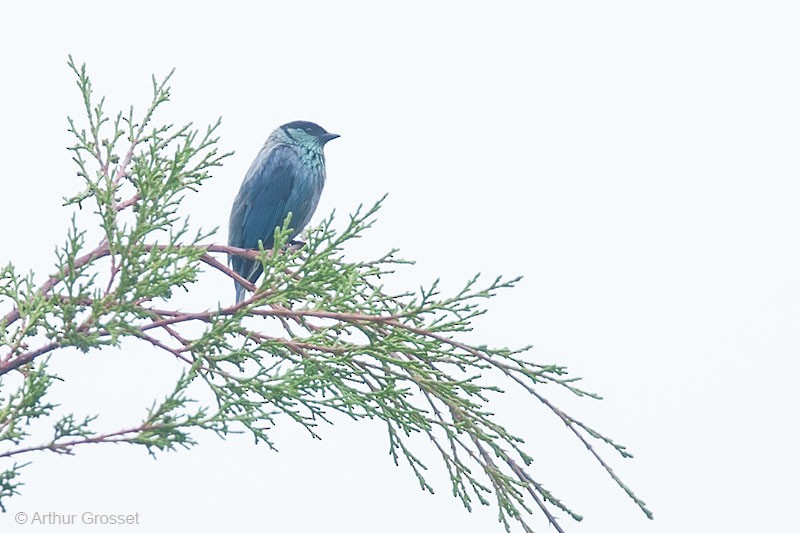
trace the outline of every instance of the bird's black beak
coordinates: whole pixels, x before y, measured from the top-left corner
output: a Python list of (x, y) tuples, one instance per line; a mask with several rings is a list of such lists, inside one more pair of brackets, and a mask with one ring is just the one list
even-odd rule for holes
[(341, 136), (339, 134), (331, 133), (325, 133), (317, 136), (323, 144), (325, 144), (330, 141), (339, 137)]

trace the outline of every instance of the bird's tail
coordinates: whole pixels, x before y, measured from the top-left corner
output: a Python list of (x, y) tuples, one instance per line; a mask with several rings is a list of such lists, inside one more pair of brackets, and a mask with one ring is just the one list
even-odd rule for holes
[[(261, 263), (256, 261), (246, 261), (241, 265), (240, 269), (236, 270), (240, 275), (253, 283), (255, 283), (263, 272), (263, 268)], [(246, 293), (245, 287), (235, 280), (236, 304), (240, 303), (245, 299)]]
[(234, 282), (235, 284), (236, 300), (236, 304), (240, 303), (244, 300), (245, 296), (245, 287), (238, 282)]

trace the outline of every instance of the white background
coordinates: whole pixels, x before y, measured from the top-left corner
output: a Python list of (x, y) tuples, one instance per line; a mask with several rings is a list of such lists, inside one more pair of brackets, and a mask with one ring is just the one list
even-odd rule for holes
[[(494, 403), (504, 421), (527, 439), (541, 481), (586, 517), (581, 524), (561, 519), (568, 531), (795, 531), (800, 466), (796, 451), (800, 286), (798, 151), (800, 140), (799, 10), (794, 2), (585, 2), (491, 3), (491, 7), (405, 2), (398, 8), (344, 2), (184, 3), (44, 3), (2, 8), (0, 15), (0, 228), (0, 260), (43, 274), (52, 271), (53, 248), (63, 241), (69, 213), (60, 199), (81, 187), (67, 153), (66, 115), (81, 116), (80, 98), (66, 66), (67, 53), (87, 63), (98, 93), (108, 95), (109, 111), (148, 102), (150, 77), (176, 68), (172, 100), (158, 117), (165, 121), (207, 123), (222, 115), (222, 148), (237, 151), (197, 195), (186, 198), (182, 210), (203, 227), (221, 226), (219, 242), (225, 239), (229, 207), (247, 167), (271, 129), (289, 120), (310, 119), (343, 136), (328, 146), (328, 182), (315, 222), (335, 208), (343, 213), (390, 193), (377, 225), (358, 245), (358, 254), (376, 255), (395, 245), (419, 264), (398, 274), (397, 284), (412, 287), (442, 276), (445, 289), (454, 290), (473, 272), (526, 276), (518, 288), (494, 298), (470, 340), (513, 346), (533, 343), (532, 359), (567, 364), (603, 402), (554, 397), (581, 418), (629, 446), (636, 459), (611, 458), (613, 466), (652, 508), (657, 518), (649, 522), (557, 422), (522, 395), (510, 393)], [(25, 485), (0, 520), (3, 532), (66, 531), (72, 528), (17, 526), (15, 512), (140, 512), (143, 525), (125, 531), (501, 531), (493, 509), (467, 513), (451, 495), (443, 473), (434, 467), (435, 497), (421, 492), (408, 468), (392, 466), (381, 425), (340, 420), (316, 442), (287, 422), (274, 430), (278, 454), (237, 436), (226, 441), (200, 434), (200, 447), (152, 459), (141, 449), (126, 446), (82, 448), (75, 457), (36, 456), (24, 473)], [(56, 355), (54, 363), (64, 379), (54, 399), (83, 413), (100, 412), (108, 429), (137, 421), (152, 398), (165, 394), (178, 366), (142, 344), (116, 351)], [(195, 288), (198, 306), (232, 299), (230, 281), (211, 275)]]

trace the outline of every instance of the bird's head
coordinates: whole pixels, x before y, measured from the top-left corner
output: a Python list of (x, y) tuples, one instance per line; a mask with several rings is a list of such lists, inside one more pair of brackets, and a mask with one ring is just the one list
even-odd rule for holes
[(279, 135), (284, 143), (285, 142), (298, 145), (313, 151), (321, 150), (324, 145), (329, 141), (339, 137), (338, 134), (328, 132), (323, 128), (315, 123), (307, 121), (295, 121), (283, 125), (278, 128), (275, 133)]

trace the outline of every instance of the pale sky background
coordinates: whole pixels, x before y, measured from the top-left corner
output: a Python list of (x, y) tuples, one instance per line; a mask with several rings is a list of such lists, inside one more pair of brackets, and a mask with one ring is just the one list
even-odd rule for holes
[[(314, 222), (334, 209), (345, 212), (390, 193), (378, 223), (353, 250), (374, 256), (395, 245), (419, 264), (398, 273), (397, 283), (411, 287), (442, 277), (445, 289), (454, 290), (474, 272), (525, 276), (520, 286), (493, 299), (470, 340), (498, 345), (533, 344), (532, 359), (565, 364), (605, 399), (599, 403), (552, 395), (581, 419), (629, 446), (635, 460), (610, 458), (613, 466), (656, 514), (649, 522), (558, 423), (520, 393), (496, 401), (498, 415), (528, 442), (540, 480), (586, 518), (581, 524), (561, 519), (568, 532), (795, 531), (800, 465), (796, 451), (800, 330), (800, 161), (800, 8), (795, 2), (691, 1), (666, 2), (581, 2), (405, 3), (392, 9), (365, 2), (197, 3), (16, 3), (0, 13), (0, 153), (2, 160), (0, 263), (49, 274), (70, 213), (60, 199), (81, 187), (67, 153), (66, 115), (80, 116), (81, 102), (66, 63), (68, 53), (87, 64), (98, 94), (108, 95), (108, 110), (145, 105), (150, 95), (149, 77), (175, 68), (172, 102), (163, 108), (158, 120), (207, 124), (222, 115), (221, 147), (237, 152), (181, 209), (204, 227), (220, 226), (219, 243), (225, 240), (230, 203), (250, 162), (270, 131), (283, 122), (307, 118), (343, 136), (328, 146), (328, 182)], [(143, 525), (125, 531), (198, 531), (501, 532), (493, 508), (467, 513), (453, 496), (430, 448), (436, 496), (421, 492), (409, 468), (393, 466), (381, 424), (339, 421), (316, 442), (288, 422), (272, 431), (280, 453), (253, 446), (247, 437), (220, 439), (200, 433), (200, 447), (151, 459), (143, 449), (129, 446), (82, 448), (75, 457), (36, 456), (24, 473), (25, 486), (0, 519), (2, 532), (101, 531), (105, 529), (17, 526), (15, 512), (141, 513)], [(110, 429), (139, 420), (152, 398), (165, 395), (177, 365), (145, 345), (131, 344), (118, 351), (55, 355), (54, 363), (64, 379), (55, 399), (84, 413), (99, 412)], [(211, 274), (195, 288), (198, 306), (233, 298), (229, 281)], [(551, 530), (537, 517), (538, 531)]]

